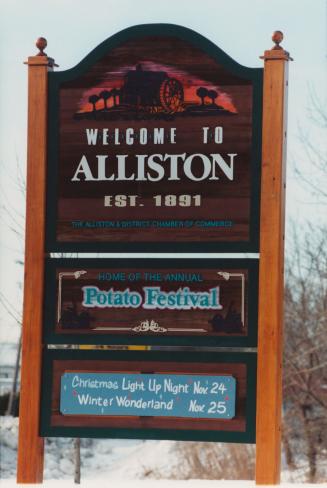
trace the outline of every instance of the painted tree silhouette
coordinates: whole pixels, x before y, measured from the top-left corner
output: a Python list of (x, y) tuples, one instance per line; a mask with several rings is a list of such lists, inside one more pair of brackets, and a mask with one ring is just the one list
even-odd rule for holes
[(113, 88), (110, 93), (113, 98), (114, 104), (115, 107), (117, 104), (116, 98), (119, 94), (119, 90), (118, 90), (115, 88)]
[(108, 109), (107, 101), (111, 98), (111, 94), (110, 91), (106, 90), (104, 90), (100, 92), (99, 97), (103, 99), (104, 101), (104, 105), (105, 109)]
[(218, 96), (218, 92), (214, 90), (209, 90), (208, 92), (208, 96), (211, 100), (212, 101), (212, 105), (215, 105), (215, 100)]
[(208, 97), (208, 90), (204, 87), (199, 87), (196, 92), (197, 96), (201, 99), (201, 105), (204, 105), (204, 100), (207, 95)]
[(96, 102), (100, 99), (99, 96), (94, 94), (89, 97), (89, 101), (93, 106), (93, 110), (95, 113), (96, 109)]

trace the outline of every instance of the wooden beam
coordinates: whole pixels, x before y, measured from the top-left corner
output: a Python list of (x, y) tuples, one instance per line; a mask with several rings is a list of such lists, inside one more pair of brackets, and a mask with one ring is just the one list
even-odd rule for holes
[(284, 235), (285, 191), (286, 101), (288, 64), (289, 54), (280, 47), (278, 42), (273, 38), (277, 45), (272, 49), (264, 52), (263, 120), (260, 231), (259, 298), (258, 351), (256, 443), (256, 484), (278, 484), (280, 480), (281, 438), (282, 380), (282, 348), (284, 276)]
[(28, 68), (28, 133), (27, 166), (26, 223), (23, 323), (22, 359), (21, 378), (17, 479), (17, 483), (42, 483), (43, 477), (44, 440), (39, 435), (40, 401), (42, 354), (42, 327), (44, 264), (45, 219), (46, 155), (47, 127), (47, 107), (48, 71), (52, 69), (53, 61), (43, 54), (43, 50), (38, 56), (29, 57), (27, 62)]

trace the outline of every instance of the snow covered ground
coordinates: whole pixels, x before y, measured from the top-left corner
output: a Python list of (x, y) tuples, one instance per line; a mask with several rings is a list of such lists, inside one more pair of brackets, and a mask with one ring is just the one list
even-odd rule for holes
[[(145, 488), (155, 486), (159, 488), (210, 488), (218, 485), (222, 488), (253, 487), (254, 466), (253, 459), (254, 450), (253, 446), (164, 441), (115, 440), (106, 439), (81, 439), (81, 475), (82, 483), (84, 487)], [(60, 480), (60, 487), (74, 486), (73, 439), (52, 438), (46, 440), (45, 453), (45, 468), (44, 472), (45, 486), (51, 487), (58, 486)], [(18, 422), (18, 418), (0, 417), (1, 441), (1, 488), (15, 487)], [(282, 478), (286, 482), (304, 481), (303, 475), (297, 470), (296, 474), (284, 470)], [(236, 468), (246, 481), (215, 481), (233, 478)], [(282, 485), (293, 488), (298, 484)], [(304, 488), (310, 488), (307, 483)]]
[[(87, 480), (82, 482), (83, 488), (138, 488), (255, 488), (255, 483), (251, 481), (227, 481), (205, 480), (154, 480), (147, 480), (125, 481), (120, 480), (113, 485), (112, 480), (108, 479), (100, 479), (96, 481)], [(319, 488), (326, 485), (308, 484), (304, 485), (299, 483), (294, 484), (284, 483), (279, 486), (282, 488), (304, 488)], [(21, 484), (17, 485), (14, 480), (1, 480), (1, 488), (8, 488), (27, 487)], [(43, 485), (47, 488), (58, 488), (59, 484), (58, 480), (46, 480)], [(60, 481), (60, 488), (72, 488), (78, 486), (71, 481), (65, 480)]]

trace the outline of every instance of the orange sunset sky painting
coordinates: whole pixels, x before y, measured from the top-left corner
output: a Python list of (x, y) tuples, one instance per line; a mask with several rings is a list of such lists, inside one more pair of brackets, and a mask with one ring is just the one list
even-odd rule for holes
[[(141, 61), (143, 71), (165, 71), (170, 78), (175, 78), (182, 83), (184, 91), (184, 100), (185, 104), (199, 104), (200, 100), (196, 93), (197, 89), (201, 86), (210, 90), (214, 90), (219, 93), (215, 103), (226, 110), (232, 113), (237, 113), (237, 110), (230, 95), (222, 91), (219, 85), (213, 85), (184, 71), (171, 66), (154, 63), (150, 61)], [(136, 65), (124, 65), (119, 70), (104, 73), (102, 80), (97, 83), (97, 85), (83, 92), (83, 95), (79, 102), (78, 113), (92, 112), (93, 106), (89, 101), (90, 95), (99, 95), (102, 90), (111, 90), (115, 88), (121, 88), (124, 83), (124, 77), (128, 71), (135, 70)], [(96, 104), (96, 109), (100, 110), (105, 108), (105, 103), (102, 98)], [(112, 98), (106, 102), (109, 109), (115, 104)], [(204, 103), (211, 104), (209, 99)]]

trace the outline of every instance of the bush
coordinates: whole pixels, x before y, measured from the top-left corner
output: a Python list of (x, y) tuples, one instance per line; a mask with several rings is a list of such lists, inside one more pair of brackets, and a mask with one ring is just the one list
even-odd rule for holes
[[(10, 393), (6, 393), (0, 396), (0, 415), (5, 415), (7, 411)], [(16, 394), (13, 401), (12, 411), (11, 413), (14, 417), (18, 417), (19, 413), (19, 394)]]

